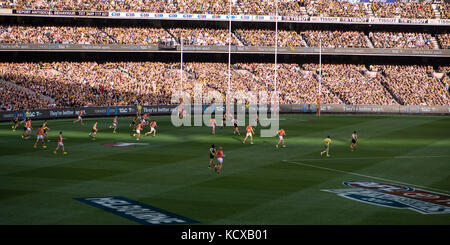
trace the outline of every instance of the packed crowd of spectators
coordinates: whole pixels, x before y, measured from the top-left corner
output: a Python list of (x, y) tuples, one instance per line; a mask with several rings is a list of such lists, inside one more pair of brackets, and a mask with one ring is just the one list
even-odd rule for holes
[[(382, 85), (379, 77), (370, 77), (364, 74), (367, 70), (364, 65), (346, 64), (322, 64), (322, 84), (346, 103), (354, 105), (357, 104), (368, 104), (385, 105), (398, 104), (387, 90)], [(303, 64), (304, 69), (310, 70), (319, 75), (319, 64)]]
[(320, 39), (322, 43), (322, 47), (327, 48), (363, 48), (367, 47), (367, 43), (364, 37), (364, 33), (355, 31), (340, 31), (334, 30), (336, 31), (305, 31), (301, 33), (305, 38), (309, 46), (314, 47), (320, 47)]
[(166, 42), (176, 42), (172, 36), (167, 31), (162, 28), (112, 27), (105, 27), (101, 28), (97, 27), (58, 26), (14, 26), (0, 26), (0, 43), (48, 43), (71, 44), (153, 44), (157, 44), (161, 41)]
[(441, 19), (450, 19), (450, 4), (448, 3), (442, 3), (444, 4), (440, 4), (439, 7), (440, 15)]
[(101, 31), (101, 29), (94, 27), (57, 26), (0, 26), (0, 43), (52, 43), (71, 44), (75, 43), (82, 44), (109, 44), (114, 43), (114, 40), (105, 33)]
[(434, 11), (431, 3), (421, 2), (407, 2), (383, 3), (373, 1), (371, 7), (372, 5), (372, 11), (374, 16), (380, 18), (395, 18), (399, 17), (403, 18), (424, 19), (434, 19), (435, 17)]
[[(179, 40), (182, 36), (185, 45), (215, 45), (220, 46), (229, 44), (229, 33), (228, 29), (223, 29), (215, 28), (217, 29), (207, 28), (172, 28), (168, 30)], [(238, 41), (235, 35), (231, 32), (231, 38), (232, 42), (231, 45), (237, 45), (242, 46), (242, 43)]]
[(450, 34), (448, 33), (444, 33), (446, 34), (441, 34), (437, 35), (437, 38), (439, 42), (442, 49), (450, 49)]
[(41, 99), (38, 95), (29, 93), (21, 89), (11, 86), (6, 85), (0, 82), (0, 111), (10, 111), (27, 109), (31, 109), (48, 108), (51, 104), (51, 102), (44, 99)]
[(414, 66), (392, 65), (383, 65), (376, 68), (383, 73), (382, 79), (402, 102), (406, 105), (450, 105), (450, 96), (448, 91), (445, 87), (444, 83), (433, 77), (430, 74), (432, 67), (413, 65)]
[[(109, 62), (105, 63), (89, 62), (55, 62), (51, 63), (0, 63), (0, 78), (32, 91), (36, 94), (22, 92), (23, 90), (2, 87), (1, 103), (3, 108), (29, 109), (53, 106), (57, 108), (87, 106), (132, 105), (139, 103), (143, 105), (156, 104), (170, 104), (173, 93), (181, 90), (190, 94), (194, 100), (194, 86), (202, 84), (202, 92), (215, 91), (221, 94), (224, 102), (226, 91), (241, 92), (252, 91), (256, 93), (278, 91), (280, 103), (317, 103), (319, 80), (322, 85), (321, 94), (322, 104), (368, 104), (387, 105), (401, 103), (408, 105), (450, 105), (450, 96), (445, 84), (449, 80), (440, 80), (430, 75), (433, 68), (421, 66), (406, 66), (374, 65), (369, 68), (379, 73), (375, 76), (368, 76), (366, 67), (362, 65), (346, 64), (323, 64), (321, 80), (318, 64), (277, 64), (277, 82), (275, 86), (275, 65), (270, 63), (239, 63), (231, 65), (231, 79), (229, 76), (227, 64), (214, 62), (188, 62), (183, 65), (183, 72), (180, 71), (180, 63), (142, 62)], [(50, 97), (54, 102), (41, 99), (39, 95)], [(446, 72), (450, 71), (449, 67), (440, 67)]]
[(351, 17), (366, 18), (369, 16), (368, 11), (364, 3), (346, 1), (330, 0), (305, 0), (308, 15), (312, 16), (333, 17)]
[[(172, 45), (178, 45), (182, 36), (185, 45), (228, 45), (229, 34), (228, 29), (216, 28), (172, 28), (168, 29), (147, 27), (115, 27), (63, 26), (19, 26), (15, 25), (5, 26), (0, 25), (0, 43), (33, 43), (44, 44), (48, 43), (71, 44), (137, 44), (146, 45), (164, 43)], [(231, 32), (232, 46), (275, 46), (276, 42), (279, 47), (319, 47), (322, 38), (322, 47), (329, 48), (365, 48), (369, 47), (364, 33), (358, 31), (320, 30), (307, 30), (299, 32), (292, 30), (278, 30), (278, 41), (275, 40), (275, 31), (266, 29), (236, 29)], [(370, 32), (368, 36), (375, 48), (410, 48), (433, 49), (432, 35), (428, 33), (404, 32)], [(442, 49), (449, 49), (449, 33), (436, 35)]]
[[(263, 15), (274, 15), (276, 11), (276, 5), (274, 0), (214, 0), (209, 1), (197, 0), (116, 0), (112, 1), (78, 0), (36, 0), (32, 1), (20, 0), (0, 0), (0, 8), (25, 9), (79, 10), (94, 11), (129, 11), (159, 13), (180, 13), (203, 14), (229, 14), (229, 9), (230, 1), (232, 5), (232, 14)], [(375, 17), (388, 18), (402, 17), (405, 18), (435, 18), (432, 4), (428, 1), (397, 1), (394, 3), (383, 3), (375, 1), (365, 4), (358, 1), (320, 0), (278, 0), (278, 15), (289, 16), (301, 16), (306, 15), (313, 16), (336, 17), (369, 17), (370, 10)], [(438, 4), (438, 9), (441, 13), (441, 18), (447, 19), (450, 17), (449, 10), (449, 4), (445, 3)], [(302, 12), (301, 7), (306, 7), (306, 13)]]
[(306, 47), (307, 45), (305, 41), (302, 38), (298, 32), (292, 31), (278, 30), (278, 40), (275, 39), (276, 35), (274, 30), (264, 30), (260, 29), (256, 30), (248, 29), (239, 29), (235, 31), (236, 37), (246, 46), (275, 46), (276, 42), (279, 47)]
[(431, 43), (432, 38), (431, 34), (425, 33), (414, 33), (408, 32), (410, 33), (398, 32), (370, 32), (369, 37), (373, 44), (374, 48), (396, 48), (403, 49), (410, 48), (433, 49), (432, 41)]

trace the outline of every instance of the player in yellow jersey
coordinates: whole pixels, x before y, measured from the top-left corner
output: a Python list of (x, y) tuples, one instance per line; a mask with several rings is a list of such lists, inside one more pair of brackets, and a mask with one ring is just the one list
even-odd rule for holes
[(326, 136), (328, 137), (323, 140), (323, 141), (325, 149), (325, 150), (320, 153), (322, 157), (323, 153), (325, 153), (327, 154), (327, 157), (329, 157), (329, 148), (332, 141), (330, 136)]
[(97, 122), (95, 122), (92, 128), (91, 134), (90, 132), (89, 135), (92, 139), (93, 140), (95, 140), (96, 135), (98, 130), (97, 129)]

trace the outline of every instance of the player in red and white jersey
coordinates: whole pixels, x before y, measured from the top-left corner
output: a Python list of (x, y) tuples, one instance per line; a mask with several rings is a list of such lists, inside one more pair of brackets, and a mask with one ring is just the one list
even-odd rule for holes
[(22, 138), (27, 138), (31, 136), (32, 127), (31, 124), (31, 119), (28, 118), (26, 122), (26, 124), (24, 128), (24, 132), (22, 136)]
[(216, 122), (214, 118), (212, 118), (210, 122), (210, 126), (212, 127), (212, 134), (216, 134), (215, 133)]
[(282, 129), (278, 130), (279, 141), (278, 142), (276, 145), (276, 148), (278, 148), (280, 143), (282, 143), (282, 147), (286, 147), (285, 144), (284, 137), (286, 134), (284, 130), (285, 129)]
[(82, 115), (83, 117), (83, 112), (81, 109), (78, 113), (78, 119), (72, 122), (74, 123), (74, 124), (80, 121), (80, 124), (83, 125), (84, 125), (83, 122)]
[(47, 148), (46, 144), (45, 146), (44, 135), (44, 129), (45, 128), (42, 127), (38, 128), (37, 138), (35, 143), (33, 147), (36, 148), (38, 143), (40, 139), (42, 143), (42, 145), (43, 148)]
[(113, 132), (115, 135), (117, 127), (118, 123), (118, 118), (119, 117), (115, 116), (112, 123), (112, 127), (111, 125), (110, 128), (113, 128)]
[(57, 154), (57, 149), (58, 151), (60, 147), (61, 147), (63, 154), (67, 154), (67, 153), (64, 149), (63, 139), (66, 139), (64, 138), (63, 137), (62, 132), (60, 132), (58, 138), (58, 145), (54, 151), (52, 152), (55, 154)]
[(151, 128), (149, 132), (145, 133), (145, 137), (146, 136), (149, 134), (153, 133), (153, 136), (156, 136), (156, 130), (155, 128), (157, 125), (156, 121), (152, 121), (150, 124), (150, 128)]
[(144, 126), (148, 125), (149, 121), (147, 120), (149, 120), (147, 112), (146, 114), (145, 112), (142, 116), (142, 121), (141, 119), (142, 125), (143, 126)]
[(253, 140), (251, 139), (253, 139), (252, 134), (254, 134), (254, 133), (253, 129), (251, 125), (248, 125), (246, 128), (247, 133), (245, 138), (243, 142), (245, 145), (245, 142), (250, 135), (251, 140), (251, 144), (253, 144)]
[(218, 163), (215, 167), (215, 169), (216, 173), (220, 174), (221, 172), (221, 171), (223, 164), (223, 159), (225, 156), (223, 152), (223, 147), (220, 147), (216, 154), (218, 162)]
[(140, 140), (140, 138), (142, 127), (142, 122), (140, 123), (136, 126), (136, 134), (133, 134), (133, 136), (137, 136), (136, 140)]

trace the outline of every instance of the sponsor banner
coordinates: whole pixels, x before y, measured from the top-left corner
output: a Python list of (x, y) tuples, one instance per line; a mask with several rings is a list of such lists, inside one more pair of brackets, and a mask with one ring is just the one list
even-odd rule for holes
[(94, 16), (101, 17), (108, 17), (109, 13), (107, 12), (91, 11), (73, 11), (65, 10), (61, 11), (57, 10), (27, 10), (13, 9), (11, 14), (26, 15), (41, 15), (62, 16), (85, 16), (96, 17)]
[[(333, 104), (321, 104), (321, 112), (338, 113), (389, 113), (412, 114), (450, 114), (450, 106), (418, 106), (414, 105), (408, 106), (392, 105), (388, 106), (368, 105), (355, 105)], [(92, 117), (100, 117), (117, 115), (122, 116), (128, 116), (135, 115), (137, 111), (136, 106), (112, 106), (110, 107), (82, 107), (83, 116)], [(78, 114), (79, 108), (67, 108), (63, 109), (52, 109), (30, 110), (27, 115), (32, 119), (45, 119), (68, 118), (76, 118)], [(319, 107), (315, 104), (283, 104), (279, 106), (279, 113), (316, 113)], [(142, 106), (142, 113), (148, 113), (158, 115), (171, 115), (173, 110), (179, 105), (155, 105), (153, 106)], [(243, 105), (234, 105), (234, 112), (241, 111), (252, 112), (257, 108), (260, 112), (266, 108), (268, 112), (272, 111), (270, 105), (257, 105), (256, 108)], [(14, 118), (15, 114), (25, 115), (25, 111), (0, 111), (0, 121), (10, 121)], [(214, 106), (212, 112), (222, 113), (226, 111), (226, 106)], [(211, 105), (200, 105), (201, 110), (197, 113), (203, 113), (206, 108)], [(194, 104), (191, 108), (192, 115), (195, 113)]]
[(363, 18), (347, 17), (342, 17), (340, 18), (341, 22), (368, 22), (368, 19), (367, 18)]
[(340, 18), (338, 17), (312, 17), (309, 19), (313, 22), (340, 22)]
[[(33, 10), (11, 9), (0, 9), (0, 14), (30, 15), (53, 16), (64, 16), (97, 17), (139, 19), (172, 19), (187, 20), (191, 19), (198, 20), (205, 20), (207, 21), (216, 20), (229, 21), (230, 15), (199, 14), (173, 13), (158, 13), (136, 12), (106, 12), (96, 11), (48, 10)], [(279, 16), (241, 15), (231, 15), (231, 19), (237, 21), (288, 21), (309, 22), (318, 23), (322, 22), (326, 23), (332, 22), (337, 23), (341, 22), (346, 23), (372, 23), (387, 24), (391, 23), (410, 24), (427, 24), (450, 25), (450, 19), (410, 19), (388, 18), (368, 18), (346, 17), (320, 17), (298, 16)], [(383, 2), (385, 0), (379, 0)]]
[(432, 19), (428, 20), (428, 23), (435, 24), (444, 24), (449, 25), (450, 23), (450, 19)]
[(73, 198), (76, 200), (101, 209), (114, 214), (138, 223), (146, 225), (158, 225), (181, 224), (190, 224), (199, 223), (198, 221), (172, 213), (146, 204), (135, 201), (119, 196), (111, 196), (109, 197), (83, 198)]
[(397, 18), (370, 18), (369, 17), (368, 22), (375, 23), (399, 23), (399, 19)]
[[(306, 16), (284, 16), (283, 15), (282, 20), (287, 21), (293, 21), (306, 22), (310, 20), (310, 17), (308, 16), (304, 17)], [(259, 17), (258, 15), (257, 17)], [(261, 20), (260, 18), (259, 20)]]
[(402, 23), (407, 23), (420, 24), (424, 24), (428, 23), (428, 19), (400, 19), (399, 22)]
[(353, 200), (380, 206), (401, 209), (409, 209), (424, 214), (446, 214), (450, 213), (450, 195), (425, 190), (397, 184), (366, 181), (349, 181), (342, 183), (346, 186), (351, 187), (350, 189), (335, 189), (321, 190), (327, 192), (334, 193), (340, 196)]
[(6, 9), (0, 8), (0, 14), (12, 14), (12, 12), (13, 14), (12, 9)]

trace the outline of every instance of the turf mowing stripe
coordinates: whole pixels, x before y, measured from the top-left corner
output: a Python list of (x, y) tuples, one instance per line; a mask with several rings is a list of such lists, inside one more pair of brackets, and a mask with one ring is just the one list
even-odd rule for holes
[(431, 190), (439, 191), (443, 192), (450, 193), (450, 191), (433, 188), (419, 185), (402, 182), (394, 180), (387, 179), (378, 177), (361, 174), (356, 173), (352, 172), (335, 169), (317, 166), (288, 160), (282, 160), (283, 162), (292, 163), (298, 165), (306, 166), (325, 170), (343, 173), (358, 176), (375, 179), (385, 181), (398, 183), (400, 184), (413, 186)]

